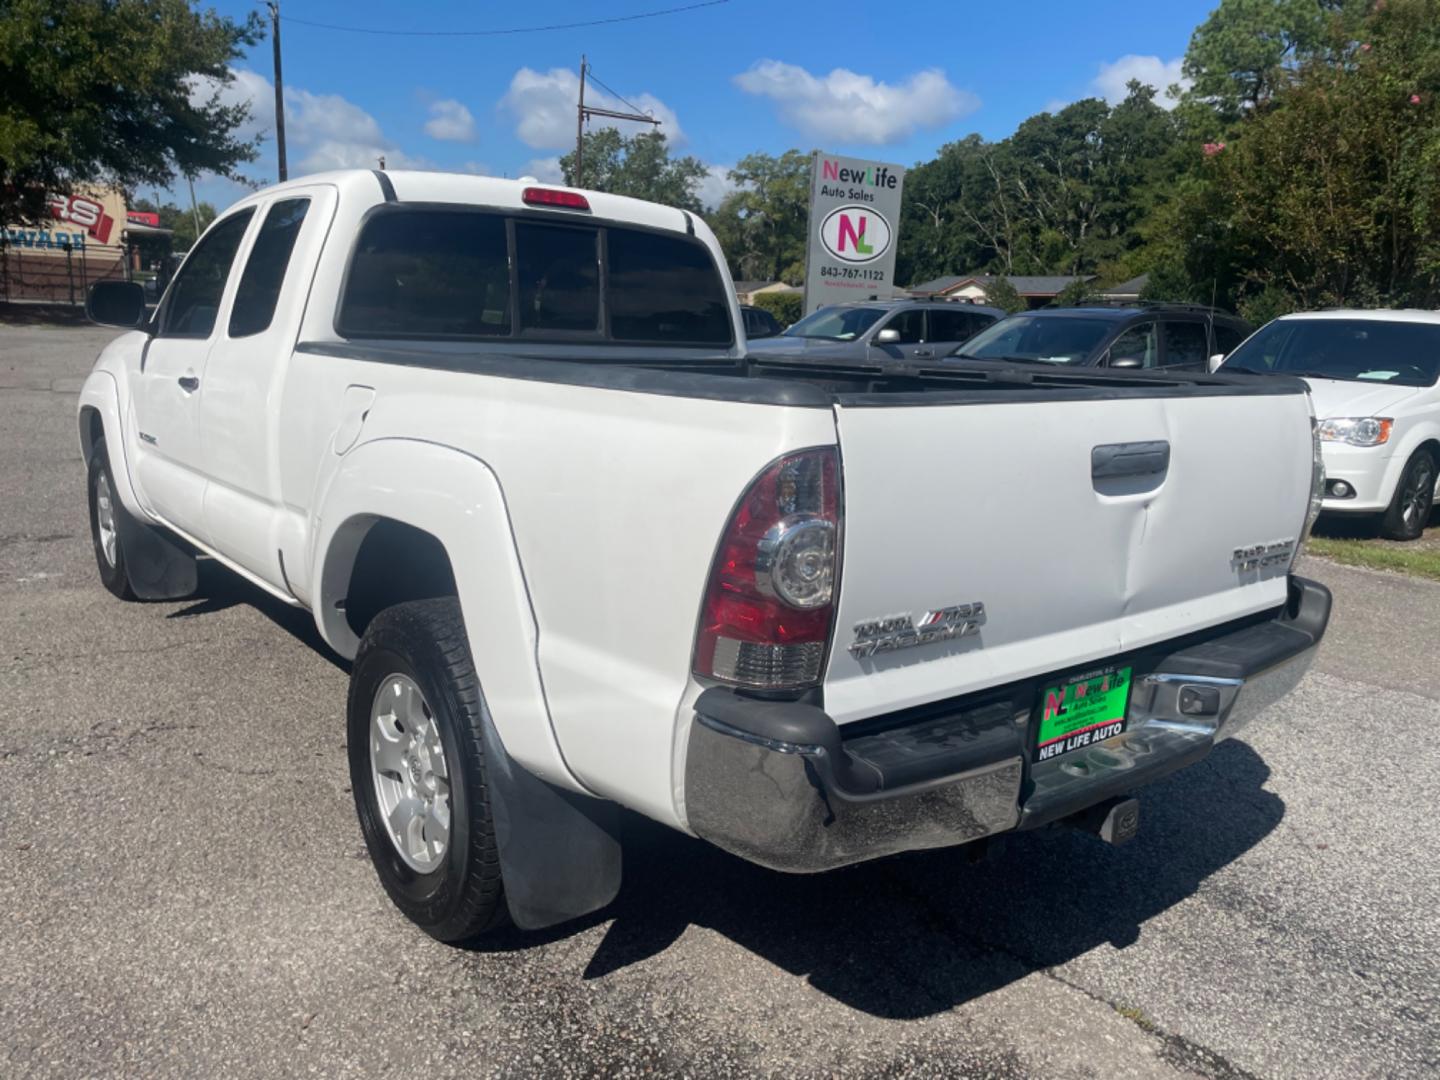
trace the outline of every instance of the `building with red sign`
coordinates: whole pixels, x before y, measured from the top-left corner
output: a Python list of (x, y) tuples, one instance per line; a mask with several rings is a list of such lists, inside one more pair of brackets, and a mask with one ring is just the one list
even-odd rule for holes
[(134, 239), (143, 234), (169, 234), (160, 227), (158, 214), (127, 211), (123, 193), (113, 190), (54, 195), (47, 201), (44, 215), (39, 221), (0, 227), (0, 298), (82, 303), (89, 284), (104, 278), (129, 277), (135, 264)]

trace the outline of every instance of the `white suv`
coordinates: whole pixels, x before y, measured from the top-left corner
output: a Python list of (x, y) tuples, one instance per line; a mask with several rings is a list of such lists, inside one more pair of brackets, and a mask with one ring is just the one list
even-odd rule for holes
[(1436, 480), (1440, 462), (1440, 313), (1416, 310), (1337, 310), (1284, 316), (1268, 324), (1245, 341), (1225, 362), (1221, 371), (1303, 376), (1311, 388), (1327, 476), (1323, 511), (1382, 515), (1381, 534), (1392, 539), (1413, 540), (1422, 535), (1436, 497)]

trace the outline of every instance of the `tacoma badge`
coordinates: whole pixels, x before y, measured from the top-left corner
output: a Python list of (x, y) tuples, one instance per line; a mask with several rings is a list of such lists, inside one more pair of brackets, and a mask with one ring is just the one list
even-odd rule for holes
[(856, 624), (854, 641), (848, 651), (857, 658), (977, 634), (985, 621), (985, 607), (983, 602), (971, 602), (928, 611), (917, 622), (908, 614), (889, 616)]

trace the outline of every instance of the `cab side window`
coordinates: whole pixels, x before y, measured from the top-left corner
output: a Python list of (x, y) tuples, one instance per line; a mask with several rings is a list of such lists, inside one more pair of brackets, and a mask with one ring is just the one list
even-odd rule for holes
[(924, 341), (924, 322), (925, 312), (921, 308), (900, 311), (884, 324), (883, 329), (892, 329), (899, 332), (899, 341), (891, 344), (916, 344)]
[(1157, 327), (1154, 322), (1145, 322), (1127, 329), (1114, 341), (1109, 350), (1110, 364), (1114, 365), (1119, 360), (1138, 360), (1143, 368), (1152, 368), (1158, 365), (1159, 357)]
[(1165, 326), (1165, 366), (1202, 371), (1206, 369), (1208, 357), (1206, 327), (1200, 322), (1166, 321)]
[(227, 330), (232, 338), (256, 334), (268, 329), (273, 318), (292, 252), (309, 206), (309, 198), (279, 200), (268, 208), (240, 279)]
[(962, 343), (991, 323), (991, 319), (980, 313), (961, 310), (943, 310), (933, 309), (929, 311), (930, 327), (929, 340), (938, 343)]
[(207, 339), (214, 327), (225, 286), (237, 251), (253, 214), (253, 209), (246, 209), (216, 223), (198, 242), (173, 282), (166, 304), (159, 337)]

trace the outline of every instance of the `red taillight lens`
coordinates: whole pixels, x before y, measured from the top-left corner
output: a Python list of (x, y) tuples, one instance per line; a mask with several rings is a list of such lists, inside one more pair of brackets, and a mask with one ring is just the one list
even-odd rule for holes
[(522, 192), (522, 201), (528, 204), (590, 211), (589, 202), (584, 195), (570, 191), (532, 187), (525, 187)]
[(841, 518), (838, 457), (834, 448), (819, 448), (787, 455), (765, 469), (742, 497), (723, 535), (707, 587), (693, 666), (697, 675), (759, 689), (798, 689), (819, 682), (829, 640), (839, 573), (839, 533)]

